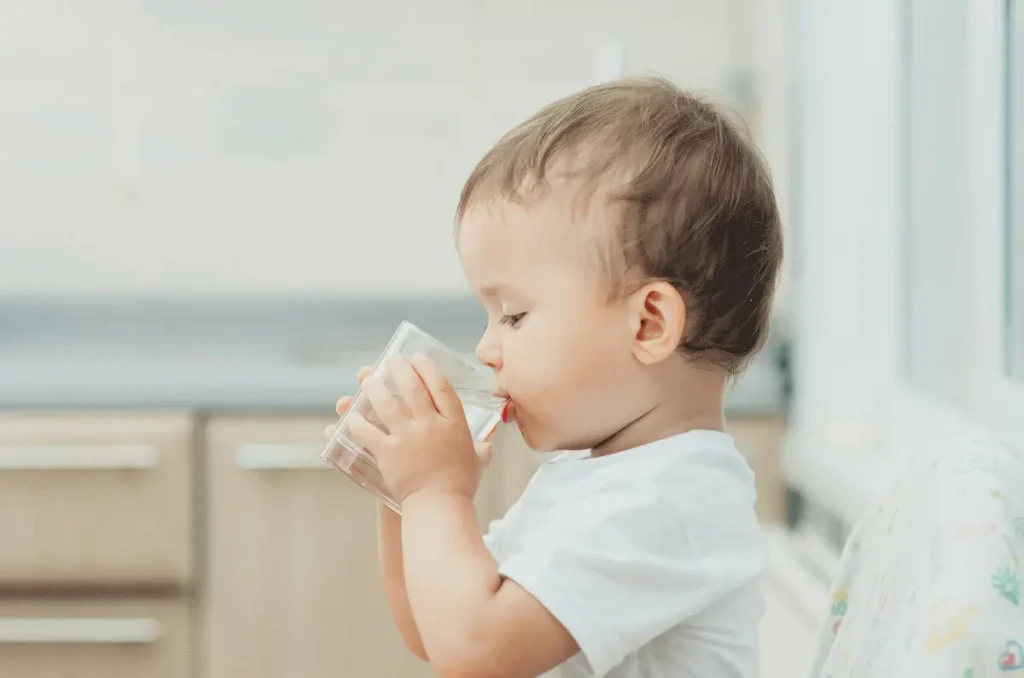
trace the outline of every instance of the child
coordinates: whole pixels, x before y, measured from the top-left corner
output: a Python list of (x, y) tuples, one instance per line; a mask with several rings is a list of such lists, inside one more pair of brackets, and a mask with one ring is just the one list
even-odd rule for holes
[(749, 142), (711, 106), (659, 79), (630, 79), (589, 88), (550, 105), (506, 135), (479, 163), (464, 187), (457, 213), (457, 245), (467, 280), (490, 317), (477, 356), (494, 371), (496, 395), (510, 398), (507, 413), (533, 450), (569, 450), (543, 464), (513, 508), (481, 537), (473, 502), (486, 445), (474, 446), (457, 396), (433, 363), (421, 356), (397, 359), (389, 366), (397, 394), (363, 373), (362, 385), (388, 433), (355, 416), (352, 436), (376, 455), (385, 481), (404, 508), (400, 517), (383, 508), (379, 516), (380, 563), (390, 604), (407, 645), (442, 677), (706, 677), (755, 675), (761, 602), (758, 581), (768, 558), (754, 510), (753, 475), (724, 428), (723, 399), (728, 378), (740, 371), (764, 342), (782, 254), (780, 222), (768, 170)]

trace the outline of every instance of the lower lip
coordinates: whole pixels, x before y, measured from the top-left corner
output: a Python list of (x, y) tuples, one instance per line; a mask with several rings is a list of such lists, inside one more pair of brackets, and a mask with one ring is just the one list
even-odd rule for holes
[(503, 423), (507, 423), (511, 421), (513, 417), (513, 413), (512, 411), (513, 405), (510, 399), (506, 403), (501, 412), (501, 420)]

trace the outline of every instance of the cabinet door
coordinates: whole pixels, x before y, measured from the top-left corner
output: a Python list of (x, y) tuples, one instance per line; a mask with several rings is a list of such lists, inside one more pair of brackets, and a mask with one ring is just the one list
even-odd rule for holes
[(15, 678), (191, 678), (191, 659), (190, 644), (191, 636), (189, 602), (183, 599), (162, 601), (125, 600), (68, 602), (53, 600), (0, 601), (0, 676)]
[(407, 678), (432, 675), (431, 669), (408, 652), (393, 624), (377, 571), (376, 502), (369, 494), (319, 459), (327, 418), (301, 417), (213, 418), (208, 425), (207, 450), (208, 485), (207, 584), (204, 597), (204, 678), (287, 678), (364, 678), (372, 676)]
[(780, 417), (740, 417), (729, 420), (727, 430), (734, 438), (737, 448), (743, 453), (754, 472), (757, 495), (757, 511), (762, 524), (784, 524), (786, 520), (786, 495), (785, 484), (781, 467), (781, 451), (786, 430), (786, 420)]
[(124, 587), (183, 588), (190, 584), (193, 570), (192, 419), (186, 414), (17, 413), (0, 415), (0, 550), (0, 586), (44, 589)]

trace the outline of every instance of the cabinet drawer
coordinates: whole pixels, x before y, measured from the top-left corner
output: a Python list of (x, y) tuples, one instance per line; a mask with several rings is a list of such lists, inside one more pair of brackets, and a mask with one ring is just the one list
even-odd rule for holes
[(9, 415), (0, 415), (0, 532), (5, 538), (0, 553), (0, 587), (155, 587), (187, 585), (192, 573), (192, 467), (192, 422), (187, 415)]
[(134, 600), (74, 602), (34, 601), (0, 601), (0, 675), (22, 678), (110, 678), (114, 676), (130, 676), (134, 678), (188, 678), (190, 665), (190, 634), (189, 612), (186, 601), (138, 601)]
[(306, 678), (369, 677), (424, 678), (432, 672), (405, 648), (392, 621), (377, 569), (376, 500), (317, 457), (324, 443), (322, 432), (331, 419), (296, 417), (213, 418), (208, 424), (208, 560), (202, 620), (205, 645), (203, 675), (213, 677), (277, 678), (288, 675)]

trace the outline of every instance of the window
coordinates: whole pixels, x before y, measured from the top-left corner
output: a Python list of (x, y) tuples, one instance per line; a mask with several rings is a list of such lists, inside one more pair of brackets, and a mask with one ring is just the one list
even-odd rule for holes
[(1007, 260), (1007, 361), (1011, 375), (1024, 380), (1024, 0), (1008, 2), (1007, 33), (1007, 103), (1008, 168), (1009, 172), (1007, 210), (1007, 240), (1006, 244)]
[(904, 0), (902, 21), (903, 65), (902, 137), (903, 213), (903, 267), (902, 334), (904, 377), (913, 389), (954, 405), (964, 392), (969, 326), (962, 319), (969, 302), (969, 237), (968, 108), (968, 4), (958, 0)]
[(784, 461), (787, 484), (805, 500), (805, 522), (834, 542), (871, 507), (910, 453), (948, 428), (981, 424), (1014, 447), (1024, 450), (1024, 197), (1024, 0), (969, 2), (958, 0), (901, 0), (891, 3), (835, 3), (801, 0), (796, 5), (803, 26), (815, 28), (798, 32), (794, 77), (800, 140), (794, 209), (805, 228), (793, 229), (801, 256), (793, 289), (795, 299), (794, 384)]

